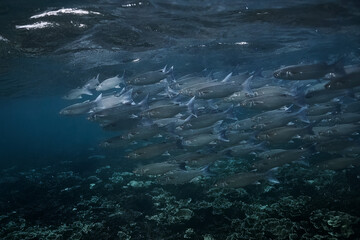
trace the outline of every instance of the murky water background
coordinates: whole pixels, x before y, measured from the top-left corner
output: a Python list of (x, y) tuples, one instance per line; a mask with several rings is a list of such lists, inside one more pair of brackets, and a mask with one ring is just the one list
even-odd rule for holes
[[(282, 66), (306, 63), (324, 62), (331, 63), (343, 58), (343, 65), (360, 64), (360, 7), (357, 1), (144, 1), (104, 1), (1, 1), (0, 6), (0, 134), (1, 195), (0, 200), (0, 237), (6, 239), (262, 239), (355, 239), (360, 237), (359, 224), (359, 168), (347, 168), (336, 171), (322, 170), (300, 164), (281, 166), (277, 174), (280, 184), (263, 183), (235, 189), (213, 189), (215, 176), (211, 174), (199, 182), (180, 185), (160, 185), (152, 177), (136, 176), (132, 172), (140, 163), (123, 157), (125, 149), (106, 149), (99, 147), (99, 143), (118, 134), (100, 129), (98, 124), (88, 121), (82, 116), (69, 117), (58, 115), (61, 109), (77, 101), (67, 101), (61, 98), (71, 89), (80, 86), (99, 73), (102, 80), (125, 72), (125, 78), (130, 78), (136, 74), (159, 69), (165, 66), (174, 66), (174, 79), (193, 73), (223, 77), (230, 72), (256, 72), (271, 73)], [(223, 168), (225, 174), (246, 169), (249, 164), (239, 161), (221, 162), (215, 168), (217, 173)], [(80, 10), (77, 14), (64, 11)]]

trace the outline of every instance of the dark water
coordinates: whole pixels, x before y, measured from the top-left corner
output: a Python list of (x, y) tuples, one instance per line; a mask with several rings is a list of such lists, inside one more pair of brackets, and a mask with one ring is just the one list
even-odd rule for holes
[[(275, 174), (280, 183), (274, 184), (262, 178), (258, 184), (249, 184), (243, 187), (228, 188), (214, 187), (216, 182), (232, 174), (251, 171), (255, 156), (234, 157), (216, 148), (221, 159), (209, 165), (209, 173), (199, 175), (198, 180), (177, 185), (161, 183), (161, 178), (131, 173), (140, 165), (164, 161), (168, 156), (160, 156), (147, 160), (129, 159), (125, 157), (133, 145), (112, 149), (101, 148), (98, 143), (124, 132), (103, 130), (98, 124), (87, 120), (86, 115), (70, 116), (59, 115), (59, 111), (66, 106), (88, 99), (93, 100), (98, 94), (79, 100), (65, 101), (62, 96), (98, 74), (102, 80), (125, 72), (125, 80), (143, 72), (174, 66), (172, 77), (176, 80), (187, 74), (210, 75), (214, 78), (222, 78), (229, 73), (260, 72), (269, 83), (291, 89), (295, 86), (307, 87), (301, 82), (279, 82), (271, 76), (273, 71), (283, 66), (305, 63), (310, 64), (321, 62), (333, 63), (339, 60), (344, 66), (360, 64), (360, 6), (358, 1), (166, 1), (159, 0), (149, 1), (7, 1), (0, 1), (0, 144), (0, 239), (9, 239), (360, 239), (360, 173), (358, 161), (354, 161), (348, 166), (333, 168), (319, 168), (317, 164), (332, 158), (345, 157), (340, 150), (313, 153), (302, 162), (280, 165)], [(359, 144), (358, 127), (354, 132), (344, 136), (333, 135), (329, 141), (340, 139), (345, 148)], [(359, 89), (340, 95), (342, 109), (359, 101)], [(61, 9), (80, 9), (88, 12), (81, 14), (38, 15)], [(234, 107), (236, 118), (242, 119), (264, 111), (255, 111)], [(359, 150), (350, 156), (359, 161)], [(293, 149), (284, 144), (275, 148)], [(47, 27), (33, 28), (40, 23)], [(266, 151), (276, 147), (266, 145)], [(312, 143), (319, 145), (321, 140)]]

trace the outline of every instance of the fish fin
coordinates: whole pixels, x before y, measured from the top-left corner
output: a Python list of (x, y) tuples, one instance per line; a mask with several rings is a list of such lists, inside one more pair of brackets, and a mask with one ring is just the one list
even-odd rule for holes
[(164, 73), (166, 73), (167, 64), (166, 66), (165, 64), (164, 68), (160, 69), (159, 71), (160, 71)]
[(184, 120), (183, 124), (189, 121), (190, 121), (190, 120), (193, 116), (197, 117), (195, 116), (197, 115), (191, 114)]
[(191, 98), (186, 105), (188, 108), (188, 110), (191, 114), (196, 115), (195, 113), (194, 106), (195, 100), (195, 96)]
[(161, 155), (164, 156), (171, 156), (169, 152), (167, 151), (166, 151)]
[(137, 104), (139, 105), (137, 106), (140, 106), (140, 109), (143, 111), (147, 109), (149, 109), (148, 101), (149, 97), (149, 94), (147, 94), (145, 98)]
[(169, 70), (166, 71), (166, 68), (165, 71), (162, 71), (166, 74), (170, 74), (171, 73), (172, 75), (174, 67), (172, 65), (169, 69)]
[(213, 126), (213, 133), (216, 134), (220, 133), (222, 130), (221, 126), (223, 122), (223, 120), (220, 120), (216, 122)]
[(307, 116), (306, 111), (308, 109), (307, 105), (303, 107), (296, 113), (296, 114), (299, 120), (305, 123), (310, 123), (310, 121)]
[(123, 97), (125, 101), (131, 103), (133, 102), (132, 95), (133, 89), (131, 89), (121, 95), (121, 97)]
[(336, 73), (339, 74), (343, 75), (347, 74), (345, 73), (344, 64), (345, 58), (346, 57), (342, 56), (333, 63), (328, 66), (333, 69), (335, 74)]
[(305, 160), (307, 159), (302, 159), (300, 160), (294, 161), (294, 162), (302, 165), (308, 167), (310, 166), (309, 161)]
[(184, 162), (180, 162), (179, 164), (179, 168), (182, 170), (187, 170), (186, 167), (186, 163)]
[(178, 96), (179, 94), (179, 92), (177, 92), (171, 88), (169, 84), (167, 82), (166, 92), (170, 99), (171, 98), (175, 96)]
[(232, 104), (228, 109), (223, 112), (225, 115), (226, 119), (233, 120), (237, 121), (238, 119), (234, 114), (233, 109), (234, 111), (234, 105)]
[(102, 93), (100, 93), (96, 99), (94, 101), (95, 103), (99, 102), (102, 98)]
[(251, 76), (245, 80), (242, 84), (243, 92), (244, 92), (250, 96), (254, 96), (254, 93), (250, 87), (251, 80), (253, 79), (253, 76)]
[(270, 182), (274, 184), (278, 184), (280, 183), (278, 179), (273, 175), (276, 174), (279, 168), (280, 167), (276, 167), (274, 168), (273, 168), (269, 170), (265, 173), (266, 179)]
[(228, 82), (232, 75), (232, 72), (230, 73), (220, 82), (224, 83)]
[(207, 102), (210, 108), (216, 110), (214, 109), (218, 109), (218, 105), (217, 107), (216, 102), (214, 99), (210, 99), (208, 100), (207, 101)]
[(226, 137), (225, 135), (226, 131), (226, 129), (222, 130), (218, 133), (218, 140), (225, 142), (229, 142), (229, 141)]

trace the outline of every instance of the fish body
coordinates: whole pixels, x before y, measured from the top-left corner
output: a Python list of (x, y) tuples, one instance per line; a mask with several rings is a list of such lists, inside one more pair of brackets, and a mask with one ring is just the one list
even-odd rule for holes
[(299, 109), (299, 110), (295, 112), (277, 111), (277, 114), (269, 115), (262, 115), (263, 117), (260, 115), (254, 117), (253, 120), (256, 121), (252, 128), (258, 130), (262, 130), (262, 131), (275, 128), (284, 126), (290, 122), (293, 121), (299, 120), (308, 124), (309, 120), (306, 115), (307, 109), (307, 107), (304, 107)]
[(339, 71), (341, 71), (340, 62), (336, 62), (338, 63), (331, 64), (321, 63), (302, 65), (295, 65), (287, 66), (283, 68), (281, 68), (275, 71), (274, 72), (273, 76), (276, 78), (287, 80), (302, 80), (317, 79), (325, 77), (325, 75)]
[(83, 88), (90, 89), (90, 90), (95, 89), (96, 89), (96, 88), (99, 84), (100, 83), (99, 80), (99, 73), (97, 76), (90, 79), (84, 84)]
[(93, 95), (91, 91), (87, 88), (85, 87), (81, 87), (83, 88), (78, 88), (70, 90), (64, 97), (63, 95), (63, 99), (69, 100), (80, 99), (82, 98), (82, 95), (87, 95), (91, 96)]
[(353, 166), (360, 166), (360, 158), (353, 158), (345, 157), (341, 157), (339, 158), (335, 158), (321, 162), (315, 165), (319, 168), (325, 170), (339, 170), (347, 168)]
[(216, 141), (218, 140), (228, 142), (228, 140), (224, 138), (221, 134), (212, 134), (202, 133), (204, 134), (199, 134), (188, 137), (183, 139), (182, 141), (182, 145), (186, 147), (201, 147)]
[(222, 112), (199, 115), (197, 117), (193, 118), (188, 122), (181, 127), (184, 129), (198, 129), (208, 127), (212, 125), (221, 120), (228, 119), (234, 119), (232, 112), (233, 108), (231, 106), (230, 108)]
[(130, 90), (119, 95), (115, 94), (116, 95), (111, 95), (99, 98), (96, 105), (97, 106), (92, 109), (92, 112), (97, 112), (101, 110), (112, 108), (117, 106), (127, 104), (131, 104), (133, 103), (132, 94), (132, 89), (130, 89)]
[(309, 126), (301, 128), (296, 127), (292, 126), (285, 126), (267, 130), (259, 133), (257, 136), (258, 140), (268, 141), (271, 143), (286, 143), (296, 137), (296, 138), (300, 137), (305, 134), (310, 132), (311, 134), (311, 130), (312, 126), (310, 124)]
[(189, 170), (177, 170), (171, 171), (161, 177), (157, 179), (160, 184), (164, 184), (164, 185), (168, 184), (179, 185), (191, 182), (191, 180), (192, 180), (197, 177), (202, 176), (205, 174), (205, 170), (203, 169), (193, 169)]
[(286, 105), (290, 105), (296, 101), (296, 97), (292, 94), (288, 93), (283, 93), (285, 94), (277, 95), (261, 95), (249, 98), (246, 99), (240, 102), (240, 106), (248, 108), (263, 110), (271, 110), (279, 108)]
[(231, 156), (236, 157), (242, 157), (247, 155), (253, 152), (262, 151), (264, 150), (264, 143), (255, 144), (250, 142), (249, 143), (245, 143), (236, 145), (225, 149), (219, 152), (222, 153), (229, 153)]
[(215, 185), (215, 187), (226, 188), (240, 188), (245, 187), (249, 185), (257, 183), (259, 180), (266, 179), (274, 183), (279, 183), (276, 179), (271, 176), (271, 173), (276, 170), (275, 169), (268, 172), (263, 173), (253, 172), (245, 172), (232, 175), (218, 181)]
[(99, 91), (104, 91), (109, 90), (115, 88), (120, 88), (120, 84), (124, 84), (124, 76), (121, 77), (120, 78), (118, 74), (117, 76), (106, 79), (97, 85), (96, 90)]
[(360, 86), (360, 69), (359, 71), (353, 72), (349, 74), (345, 74), (345, 75), (334, 78), (330, 80), (330, 82), (325, 85), (325, 88), (328, 89), (350, 89), (355, 87)]
[(170, 68), (167, 72), (166, 69), (166, 65), (163, 69), (156, 71), (150, 71), (145, 73), (139, 74), (135, 76), (130, 78), (127, 82), (128, 84), (133, 85), (146, 85), (153, 84), (159, 82), (164, 79), (171, 73), (173, 68)]
[(164, 162), (158, 162), (160, 163), (156, 163), (148, 164), (144, 165), (137, 168), (133, 171), (135, 174), (146, 175), (161, 175), (166, 173), (170, 171), (175, 171), (173, 170), (179, 169), (180, 165), (178, 163)]
[(263, 159), (255, 162), (252, 166), (254, 168), (261, 172), (264, 172), (276, 167), (280, 167), (286, 164), (288, 164), (292, 162), (297, 161), (310, 155), (310, 151), (307, 149), (295, 149), (287, 150), (279, 149), (278, 151), (274, 151), (264, 156), (267, 156)]
[(67, 107), (61, 110), (60, 113), (62, 115), (76, 115), (85, 114), (89, 112), (96, 104), (96, 103), (92, 101), (86, 100), (86, 101), (79, 103), (74, 104)]
[(320, 136), (331, 137), (348, 136), (355, 135), (359, 134), (360, 130), (360, 126), (359, 124), (349, 123), (347, 124), (337, 124), (333, 126), (317, 126), (312, 129), (315, 134)]
[(160, 156), (167, 152), (168, 151), (177, 147), (175, 143), (162, 143), (158, 144), (151, 144), (147, 146), (139, 148), (129, 153), (127, 157), (133, 159), (150, 159), (154, 157)]

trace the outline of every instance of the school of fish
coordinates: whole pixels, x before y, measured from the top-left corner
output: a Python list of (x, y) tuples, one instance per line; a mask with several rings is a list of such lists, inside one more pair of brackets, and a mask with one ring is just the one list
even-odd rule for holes
[[(339, 170), (360, 165), (360, 65), (344, 65), (342, 59), (331, 64), (325, 63), (304, 64), (287, 66), (274, 71), (272, 75), (265, 76), (260, 72), (240, 72), (208, 74), (196, 73), (175, 77), (174, 67), (146, 72), (127, 77), (118, 75), (99, 82), (99, 75), (89, 80), (81, 87), (70, 90), (63, 98), (69, 100), (80, 99), (85, 95), (91, 96), (97, 95), (94, 100), (88, 100), (68, 106), (59, 112), (63, 115), (85, 115), (88, 120), (98, 123), (104, 130), (114, 131), (117, 135), (100, 143), (102, 148), (118, 148), (123, 150), (123, 155), (118, 157), (137, 161), (142, 164), (134, 170), (135, 174), (156, 176), (156, 180), (161, 184), (183, 184), (205, 176), (213, 179), (213, 186), (223, 188), (239, 188), (265, 180), (276, 183), (276, 170), (283, 165), (299, 163), (325, 170)], [(235, 161), (250, 166), (247, 172), (237, 172), (224, 176), (211, 170), (217, 163)]]

